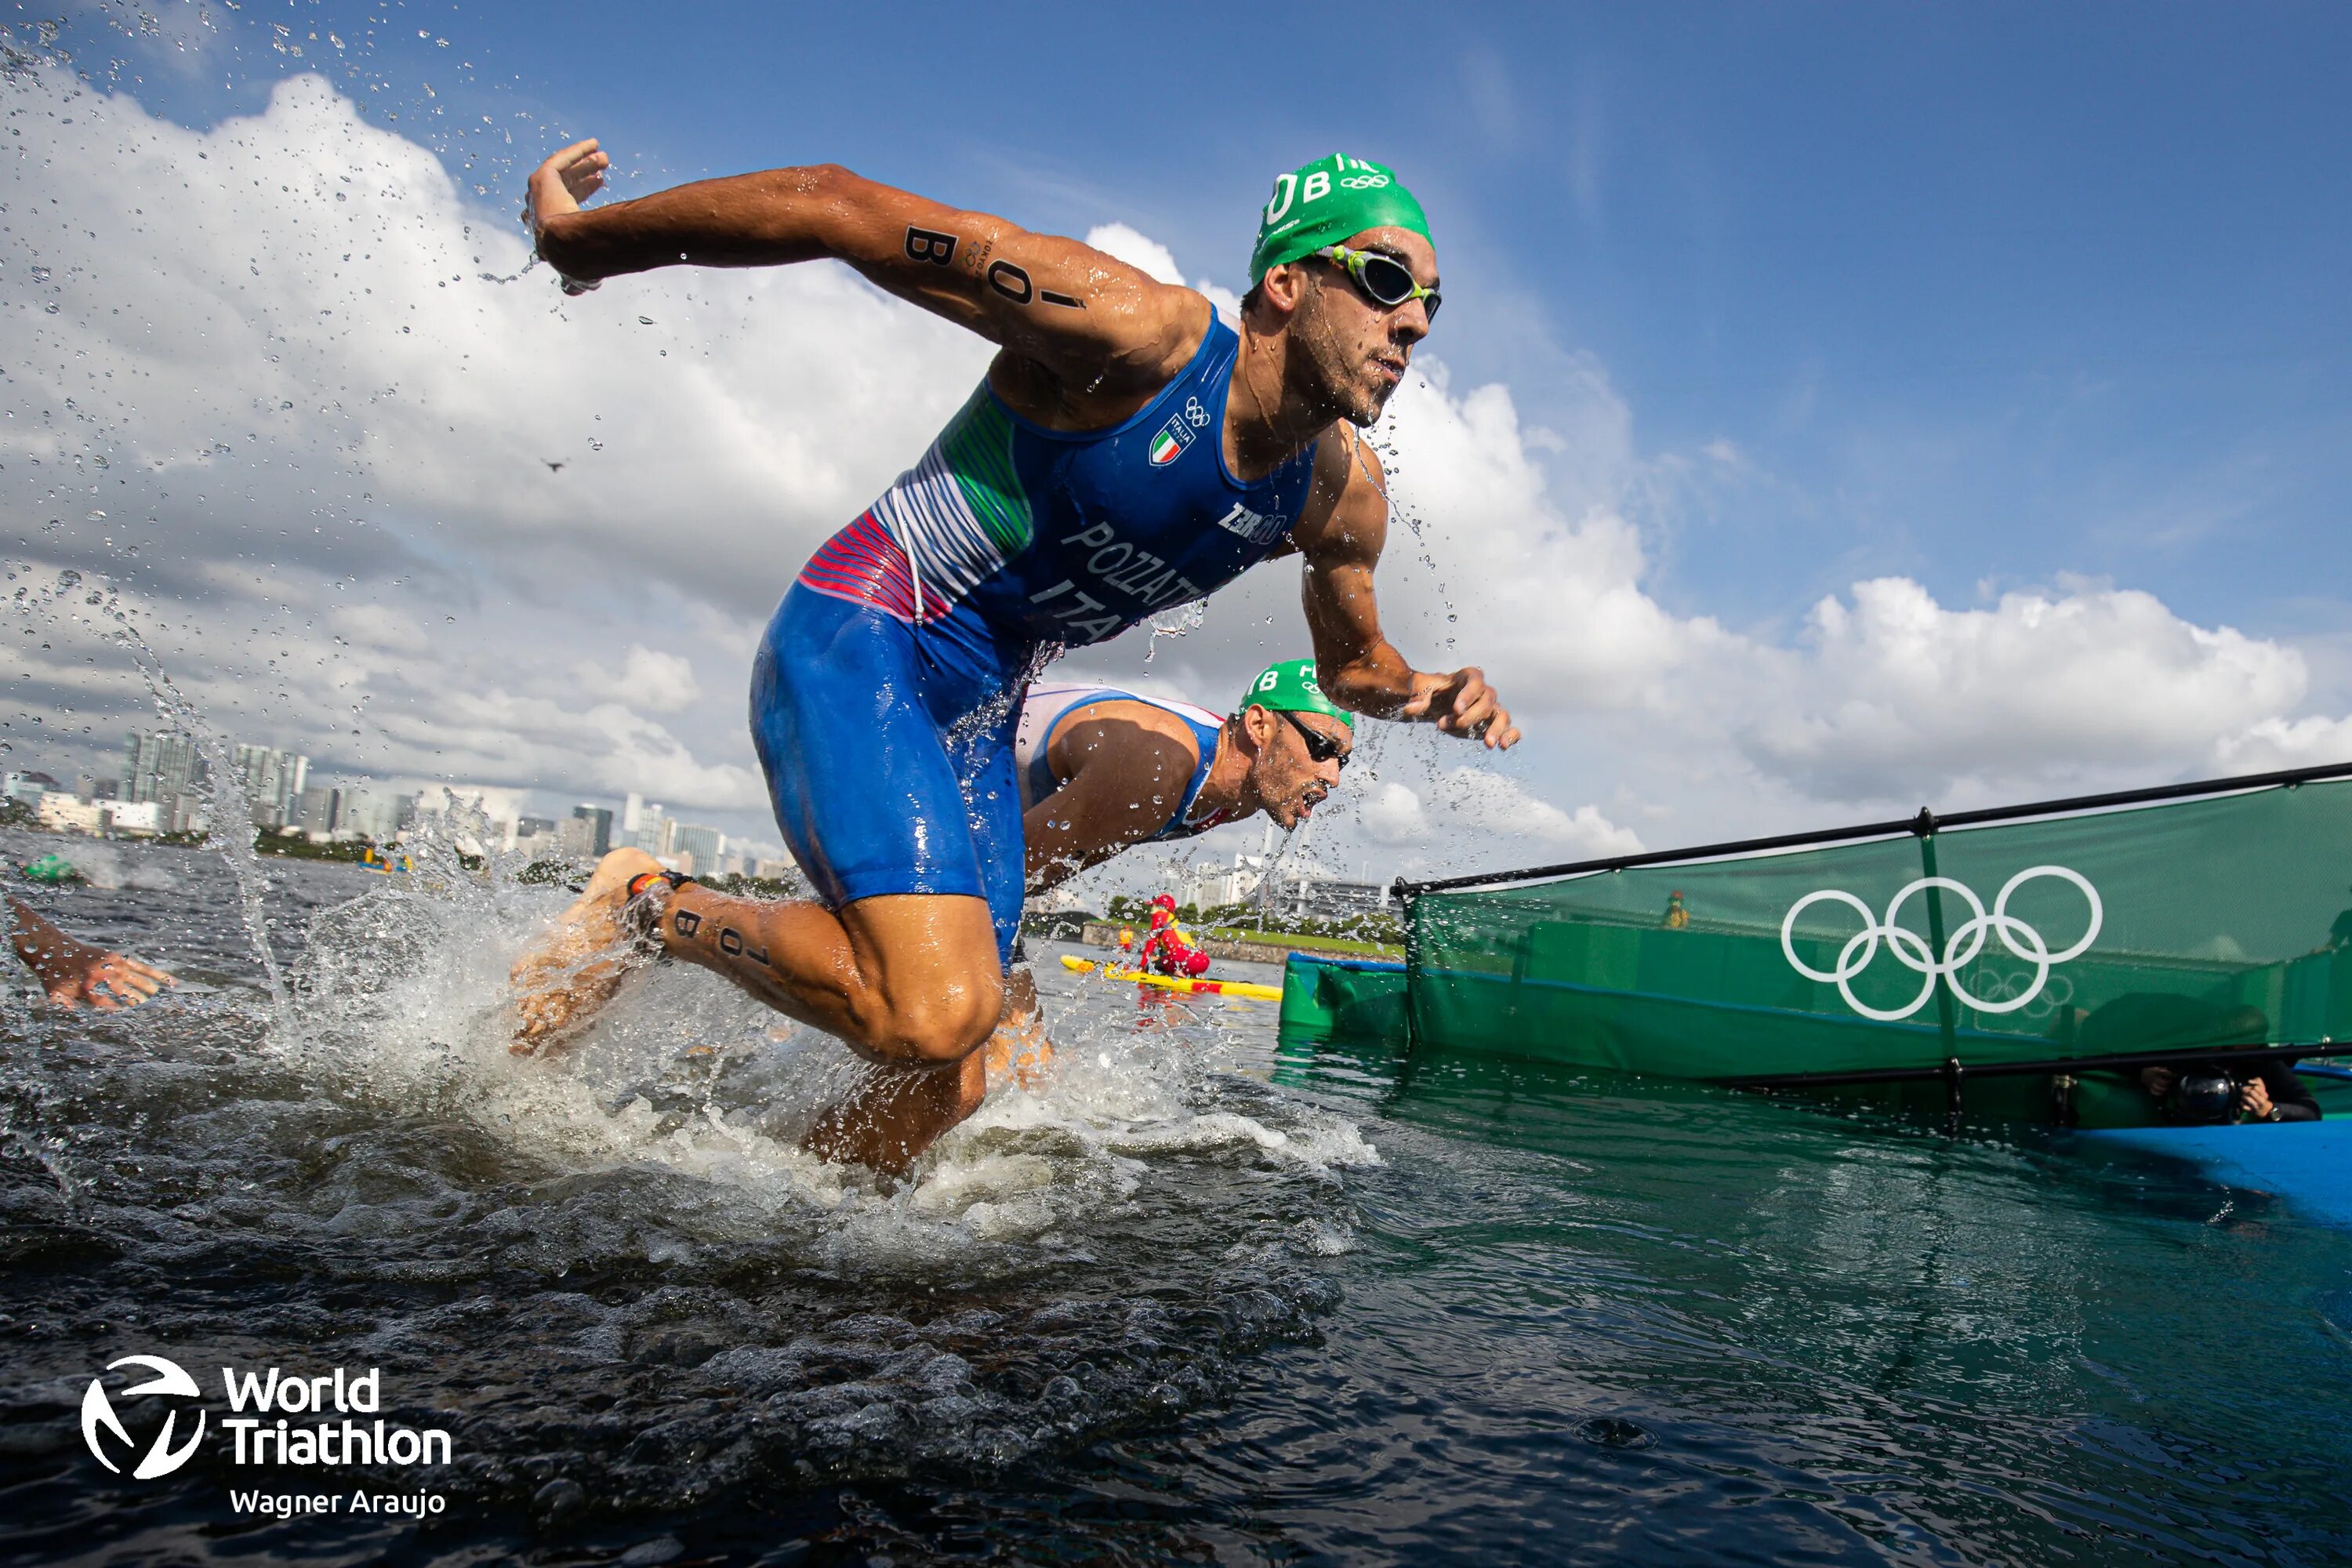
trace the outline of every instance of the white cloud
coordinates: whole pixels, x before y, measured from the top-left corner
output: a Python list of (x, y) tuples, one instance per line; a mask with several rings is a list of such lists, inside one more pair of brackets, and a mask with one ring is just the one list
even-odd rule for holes
[(2270, 771), (2352, 761), (2352, 718), (2336, 719), (2310, 717), (2293, 721), (2275, 718), (2263, 719), (2235, 736), (2227, 738), (2218, 749), (2217, 761), (2225, 772), (2232, 773)]
[[(1124, 224), (1114, 223), (1094, 226), (1085, 237), (1085, 244), (1135, 267), (1160, 282), (1183, 287), (1185, 280), (1171, 249)], [(1203, 278), (1190, 285), (1209, 299), (1215, 309), (1229, 323), (1238, 321), (1240, 311), (1239, 295)]]
[(1376, 843), (1391, 847), (1423, 843), (1430, 837), (1430, 826), (1417, 792), (1402, 782), (1391, 780), (1379, 784), (1358, 807), (1358, 817), (1367, 836)]
[(1638, 852), (1643, 847), (1637, 833), (1611, 822), (1594, 805), (1585, 805), (1570, 813), (1535, 795), (1515, 779), (1479, 767), (1464, 765), (1448, 769), (1428, 783), (1426, 805), (1423, 791), (1392, 778), (1380, 783), (1356, 807), (1365, 835), (1377, 843), (1392, 847), (1427, 844), (1447, 832), (1533, 843), (1593, 858)]
[(2301, 700), (2307, 682), (2303, 659), (2291, 649), (2227, 629), (2191, 626), (2146, 593), (2089, 586), (2067, 594), (2007, 593), (1991, 610), (1948, 610), (1908, 579), (1880, 579), (1854, 584), (1851, 604), (1832, 596), (1816, 605), (1808, 622), (1809, 655), (1778, 675), (1784, 687), (1780, 709), (1741, 732), (1740, 744), (1761, 768), (1828, 799), (1880, 796), (1993, 767), (2011, 778), (2045, 777), (2087, 768), (2173, 771), (2225, 754)]
[[(651, 795), (759, 825), (766, 811), (738, 699), (761, 622), (808, 552), (916, 457), (983, 371), (989, 347), (830, 267), (648, 275), (566, 301), (533, 269), (509, 213), (473, 205), (427, 149), (368, 123), (317, 78), (281, 83), (264, 112), (197, 132), (38, 70), (10, 79), (20, 106), (49, 95), (38, 154), (0, 163), (0, 310), (12, 347), (0, 409), (0, 503), (42, 585), (69, 566), (107, 590), (184, 695), (240, 735), (300, 743), (350, 771)], [(1426, 734), (1366, 795), (1354, 823), (1370, 841), (1475, 858), (1489, 841), (1607, 855), (1637, 841), (1587, 800), (1705, 838), (1816, 817), (1815, 803), (2003, 791), (2049, 778), (2116, 783), (2352, 755), (2352, 721), (2305, 712), (2305, 661), (2284, 643), (2188, 621), (2146, 593), (2070, 582), (1955, 610), (1909, 579), (1875, 579), (1820, 603), (1795, 642), (1668, 607), (1655, 591), (1643, 510), (1700, 473), (1754, 475), (1758, 457), (1721, 439), (1645, 458), (1628, 406), (1591, 356), (1570, 356), (1536, 429), (1505, 384), (1455, 388), (1442, 362), (1423, 355), (1381, 429), (1396, 516), (1380, 579), (1383, 625), (1421, 668), (1480, 663), (1525, 721), (1540, 795)], [(18, 619), (5, 647), (17, 716), (0, 733), (94, 754), (153, 700), (108, 614), (76, 592)], [(1201, 631), (1173, 641), (1135, 634), (1065, 667), (1223, 704), (1266, 660), (1304, 651), (1296, 563), (1281, 563), (1220, 595)], [(1110, 224), (1087, 239), (1169, 281), (1183, 276), (1165, 246)]]
[(701, 694), (691, 662), (682, 656), (635, 645), (627, 649), (618, 674), (609, 674), (592, 662), (578, 667), (582, 689), (613, 699), (642, 712), (676, 713), (692, 707)]

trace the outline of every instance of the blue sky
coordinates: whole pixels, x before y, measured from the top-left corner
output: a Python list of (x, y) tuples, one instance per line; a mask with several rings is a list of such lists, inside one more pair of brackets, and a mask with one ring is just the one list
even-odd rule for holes
[[(1802, 643), (1809, 607), (1865, 578), (1906, 577), (1956, 611), (2011, 590), (2144, 589), (2186, 624), (2277, 641), (2304, 660), (2316, 711), (2352, 708), (2341, 501), (2352, 468), (2352, 321), (2344, 265), (2352, 249), (2352, 97), (2342, 89), (2352, 13), (2324, 5), (1552, 5), (1522, 8), (997, 5), (903, 13), (836, 6), (268, 5), (228, 12), (208, 53), (174, 53), (189, 14), (163, 5), (162, 40), (127, 37), (112, 7), (85, 10), (72, 31), (84, 68), (110, 55), (144, 109), (196, 128), (261, 109), (277, 78), (322, 64), (374, 124), (428, 142), (501, 217), (531, 162), (570, 134), (600, 134), (622, 163), (621, 194), (708, 174), (828, 159), (931, 195), (1071, 233), (1120, 222), (1169, 247), (1186, 275), (1239, 288), (1256, 204), (1274, 171), (1337, 148), (1390, 162), (1419, 190), (1434, 223), (1449, 303), (1432, 343), (1455, 388), (1505, 384), (1524, 426), (1568, 432), (1564, 445), (1528, 444), (1573, 516), (1597, 385), (1629, 433), (1608, 493), (1648, 552), (1642, 589), (1661, 606), (1783, 647)], [(1609, 771), (1583, 756), (1553, 763), (1599, 800)], [(1475, 550), (1453, 561), (1451, 596), (1475, 612)]]
[(187, 119), (257, 107), (276, 58), (251, 35), (274, 21), (375, 38), (370, 110), (418, 110), (425, 81), (448, 104), (439, 132), (472, 109), (604, 138), (644, 182), (833, 159), (888, 181), (1055, 228), (1122, 221), (1166, 243), (1189, 270), (1234, 284), (1269, 174), (1335, 144), (1393, 162), (1434, 214), (1451, 300), (1438, 349), (1462, 375), (1510, 381), (1530, 417), (1543, 418), (1548, 362), (1588, 350), (1633, 406), (1645, 447), (1735, 441), (1759, 477), (1675, 518), (1662, 592), (1744, 621), (1780, 618), (1860, 572), (1904, 571), (1946, 596), (2068, 571), (2131, 580), (2192, 618), (2324, 632), (2343, 611), (2341, 588), (2310, 571), (2346, 559), (2336, 537), (2352, 458), (2352, 304), (2342, 266), (2352, 241), (2352, 98), (2341, 89), (2352, 16), (2325, 5), (1542, 5), (1452, 15), (1412, 6), (1289, 7), (1276, 26), (1255, 5), (929, 7), (901, 23), (854, 6), (621, 6), (254, 5), (234, 80), (142, 95)]

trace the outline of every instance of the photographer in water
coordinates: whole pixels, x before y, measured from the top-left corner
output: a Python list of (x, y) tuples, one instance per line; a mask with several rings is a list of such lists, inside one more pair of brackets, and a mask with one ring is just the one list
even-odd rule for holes
[[(2179, 1125), (2211, 1125), (2239, 1122), (2313, 1121), (2322, 1116), (2317, 1102), (2294, 1072), (2292, 1058), (2234, 1062), (2218, 1053), (2214, 1059), (2142, 1068), (2137, 1078), (2163, 1121)], [(2074, 1043), (2088, 1055), (2115, 1055), (2212, 1047), (2220, 1054), (2257, 1047), (2268, 1040), (2268, 1021), (2261, 1010), (2249, 1006), (2227, 1007), (2189, 996), (2158, 993), (2136, 993), (2121, 996), (2080, 1017)]]

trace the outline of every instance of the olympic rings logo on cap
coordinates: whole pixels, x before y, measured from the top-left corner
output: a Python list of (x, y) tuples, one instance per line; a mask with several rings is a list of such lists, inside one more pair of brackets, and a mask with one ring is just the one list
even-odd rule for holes
[(1391, 183), (1389, 176), (1374, 174), (1366, 174), (1343, 177), (1339, 183), (1345, 189), (1370, 189), (1385, 187)]
[[(1926, 1005), (1940, 978), (1958, 999), (1980, 1013), (2000, 1015), (2023, 1009), (2042, 993), (2053, 967), (2086, 952), (2104, 923), (2103, 901), (2089, 880), (2072, 868), (2047, 864), (2021, 870), (2003, 884), (1989, 914), (1974, 891), (1961, 882), (1942, 876), (1919, 878), (1898, 890), (1880, 920), (1862, 900), (1842, 889), (1818, 889), (1794, 901), (1784, 917), (1780, 932), (1784, 954), (1793, 968), (1811, 981), (1836, 984), (1847, 1004), (1865, 1017), (1886, 1023), (1906, 1019)], [(2084, 895), (2090, 920), (2081, 939), (2054, 953), (2035, 929), (2006, 910), (2011, 897), (2026, 881), (2051, 876), (2072, 883)], [(1814, 970), (1800, 958), (1791, 942), (1795, 924), (1804, 909), (1820, 901), (1844, 903), (1861, 914), (1864, 927), (1846, 941), (1832, 971)], [(1972, 915), (1948, 936), (1940, 961), (1925, 938), (1895, 922), (1903, 906), (1916, 893), (1937, 888), (1949, 889), (1966, 902)], [(1891, 1011), (1874, 1008), (1856, 998), (1850, 984), (1874, 960), (1882, 941), (1899, 963), (1925, 977), (1919, 994), (1906, 1005)], [(1962, 987), (1958, 974), (1984, 950), (1988, 932), (1997, 933), (2011, 953), (2034, 966), (2032, 980), (2020, 987), (2017, 975), (2000, 983), (2000, 996), (1981, 998)]]

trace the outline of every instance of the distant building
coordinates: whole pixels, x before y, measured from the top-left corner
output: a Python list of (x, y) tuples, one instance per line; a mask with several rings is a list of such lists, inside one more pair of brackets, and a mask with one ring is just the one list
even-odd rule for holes
[[(416, 796), (416, 812), (421, 816), (449, 814), (456, 819), (445, 826), (457, 834), (455, 841), (470, 852), (484, 848), (510, 849), (515, 846), (520, 791), (500, 786), (452, 785), (430, 786)], [(487, 828), (477, 837), (466, 819), (478, 811)]]
[(759, 879), (772, 880), (784, 880), (794, 875), (798, 868), (796, 863), (789, 858), (760, 858), (752, 861), (751, 874)]
[(298, 798), (289, 826), (297, 826), (314, 838), (331, 837), (338, 825), (342, 793), (339, 788), (329, 786), (314, 786), (304, 789)]
[(307, 785), (310, 760), (307, 756), (266, 746), (240, 743), (234, 748), (234, 761), (256, 827), (281, 827), (291, 823)]
[(674, 856), (678, 823), (665, 815), (661, 805), (643, 802), (640, 796), (631, 795), (625, 811), (623, 829), (614, 836), (614, 847), (639, 848), (659, 859)]
[(152, 802), (142, 803), (104, 802), (99, 803), (105, 820), (106, 829), (113, 833), (140, 837), (154, 835), (165, 830), (165, 816), (162, 803)]
[(336, 826), (332, 831), (339, 837), (363, 838), (379, 846), (398, 837), (405, 812), (413, 815), (412, 798), (373, 786), (355, 786), (342, 789), (336, 811)]
[(37, 807), (37, 817), (40, 826), (54, 831), (100, 835), (105, 831), (107, 808), (93, 802), (82, 801), (70, 792), (54, 789), (42, 795)]
[(725, 835), (716, 828), (699, 825), (677, 823), (669, 852), (693, 863), (685, 868), (691, 874), (709, 876), (718, 874), (725, 846)]
[(197, 794), (183, 793), (154, 804), (158, 812), (159, 831), (197, 834), (207, 832), (209, 826), (209, 809), (205, 801)]
[(1234, 854), (1231, 867), (1192, 865), (1182, 869), (1174, 894), (1180, 904), (1187, 904), (1202, 910), (1245, 902), (1255, 897), (1264, 880), (1266, 856)]
[(572, 808), (572, 818), (588, 825), (589, 832), (583, 855), (602, 858), (613, 846), (613, 813), (608, 809), (583, 803)]
[(45, 773), (27, 771), (11, 771), (0, 779), (0, 796), (37, 811), (43, 793), (59, 788), (58, 781)]
[(170, 802), (176, 797), (194, 795), (195, 786), (205, 779), (206, 772), (194, 737), (172, 732), (133, 732), (128, 736), (119, 780), (119, 798), (132, 802)]

